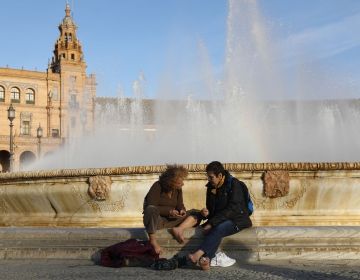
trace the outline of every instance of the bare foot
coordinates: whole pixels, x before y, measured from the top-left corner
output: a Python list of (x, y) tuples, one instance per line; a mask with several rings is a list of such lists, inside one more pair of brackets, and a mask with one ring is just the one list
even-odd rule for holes
[(152, 240), (154, 241), (150, 241), (150, 243), (153, 247), (156, 253), (160, 255), (163, 251), (163, 250), (159, 244), (158, 244), (156, 240)]
[(193, 264), (200, 267), (203, 270), (209, 270), (210, 268), (210, 259), (207, 257), (202, 256), (198, 260), (194, 255), (190, 254), (189, 253), (188, 257)]
[(209, 270), (210, 268), (210, 259), (207, 257), (201, 257), (199, 260), (199, 265), (202, 270)]
[(197, 264), (197, 261), (194, 255), (190, 254), (189, 253), (188, 257), (193, 264)]
[(180, 243), (184, 243), (183, 230), (179, 229), (181, 228), (175, 227), (171, 229), (170, 232), (176, 240)]

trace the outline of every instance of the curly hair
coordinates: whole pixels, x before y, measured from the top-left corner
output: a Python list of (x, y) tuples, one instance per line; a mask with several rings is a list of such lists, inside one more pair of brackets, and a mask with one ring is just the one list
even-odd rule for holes
[(173, 188), (174, 190), (175, 184), (176, 182), (179, 178), (184, 179), (186, 178), (188, 174), (188, 170), (184, 167), (180, 165), (167, 165), (167, 167), (165, 171), (159, 176), (159, 182), (161, 186), (163, 192), (170, 192)]

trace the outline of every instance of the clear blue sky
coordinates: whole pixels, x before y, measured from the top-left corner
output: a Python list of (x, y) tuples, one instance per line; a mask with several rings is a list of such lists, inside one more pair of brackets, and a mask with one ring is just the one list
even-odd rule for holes
[[(228, 0), (69, 0), (74, 19), (78, 26), (78, 37), (82, 43), (88, 68), (88, 73), (96, 73), (98, 81), (98, 96), (116, 96), (119, 87), (123, 88), (126, 96), (132, 96), (131, 86), (142, 70), (146, 79), (146, 96), (153, 97), (164, 81), (164, 77), (172, 76), (172, 80), (180, 84), (196, 78), (199, 42), (203, 43), (209, 55), (212, 68), (215, 73), (221, 73), (224, 61)], [(318, 68), (323, 68), (348, 89), (345, 97), (360, 98), (360, 0), (258, 0), (259, 6), (273, 41), (279, 42), (280, 51), (284, 53), (283, 62), (291, 66), (301, 63), (301, 57), (308, 57)], [(57, 27), (64, 16), (65, 0), (0, 0), (1, 7), (0, 20), (1, 39), (0, 44), (0, 67), (35, 69), (44, 71), (51, 56), (55, 42), (59, 34)], [(285, 42), (292, 42), (290, 49)]]

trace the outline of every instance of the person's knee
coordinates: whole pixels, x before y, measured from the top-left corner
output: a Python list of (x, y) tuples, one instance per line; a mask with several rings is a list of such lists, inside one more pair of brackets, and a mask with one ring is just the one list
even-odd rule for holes
[(215, 235), (226, 236), (230, 234), (232, 234), (236, 232), (235, 228), (236, 226), (233, 222), (228, 220), (216, 226), (211, 229), (211, 233)]
[(200, 210), (194, 209), (192, 209), (187, 211), (187, 216), (189, 216), (195, 219), (197, 223), (196, 225), (199, 225), (203, 218), (203, 216), (201, 214)]
[(158, 220), (160, 216), (159, 215), (159, 211), (157, 207), (153, 205), (149, 205), (144, 209), (143, 222), (145, 227), (148, 234), (152, 234), (156, 232), (157, 227), (159, 220)]

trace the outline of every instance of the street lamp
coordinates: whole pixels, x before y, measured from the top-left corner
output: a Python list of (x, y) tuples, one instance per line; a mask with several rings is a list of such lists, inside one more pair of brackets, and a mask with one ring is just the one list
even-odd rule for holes
[(37, 129), (38, 146), (38, 159), (40, 159), (41, 155), (41, 139), (43, 135), (43, 129), (41, 127), (39, 122), (39, 127)]
[(13, 172), (14, 168), (14, 155), (13, 130), (13, 121), (15, 118), (15, 110), (13, 107), (12, 103), (11, 103), (7, 111), (8, 111), (8, 118), (10, 122), (10, 159), (10, 172)]

